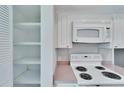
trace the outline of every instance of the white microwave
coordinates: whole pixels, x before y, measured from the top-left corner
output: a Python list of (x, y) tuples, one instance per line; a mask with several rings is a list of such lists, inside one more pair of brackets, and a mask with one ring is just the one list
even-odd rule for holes
[(106, 24), (104, 24), (98, 23), (100, 24), (93, 23), (89, 23), (77, 22), (73, 22), (73, 42), (86, 43), (101, 43), (110, 42), (110, 29), (111, 31), (110, 25)]

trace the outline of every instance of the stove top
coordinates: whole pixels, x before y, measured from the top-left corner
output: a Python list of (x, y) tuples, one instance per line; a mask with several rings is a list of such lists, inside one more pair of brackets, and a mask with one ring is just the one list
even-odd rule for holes
[(124, 85), (124, 76), (121, 75), (105, 67), (101, 64), (102, 60), (102, 55), (100, 54), (71, 54), (70, 59), (70, 63), (73, 71), (77, 80), (78, 85), (82, 85), (80, 86), (85, 85), (83, 86), (88, 85)]
[(87, 71), (87, 68), (86, 68), (82, 66), (78, 66), (77, 65), (76, 70), (83, 72)]

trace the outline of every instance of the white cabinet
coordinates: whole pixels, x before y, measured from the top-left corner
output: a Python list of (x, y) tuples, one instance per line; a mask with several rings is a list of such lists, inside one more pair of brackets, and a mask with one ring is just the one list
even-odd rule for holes
[(71, 31), (72, 31), (71, 27), (71, 23), (68, 16), (64, 15), (58, 15), (58, 25), (57, 34), (58, 32), (57, 39), (57, 48), (72, 48), (72, 35)]
[[(0, 8), (0, 86), (12, 86), (13, 82), (13, 73), (12, 69), (13, 65), (12, 62), (12, 7), (4, 5), (1, 5)], [(9, 83), (9, 84), (6, 83), (10, 82)]]
[(114, 29), (114, 34), (113, 32), (114, 36), (114, 48), (124, 48), (124, 17), (121, 15), (117, 15), (119, 16), (114, 17), (114, 25), (113, 23), (114, 27), (113, 25)]

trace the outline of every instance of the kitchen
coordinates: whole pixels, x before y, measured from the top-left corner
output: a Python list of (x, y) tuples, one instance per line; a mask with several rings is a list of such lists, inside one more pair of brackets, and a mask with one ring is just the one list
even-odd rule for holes
[[(4, 86), (25, 87), (58, 87), (97, 86), (124, 86), (124, 65), (123, 61), (124, 49), (124, 25), (123, 27), (124, 21), (124, 5), (43, 5), (15, 5), (11, 6), (1, 5), (0, 8), (0, 20), (2, 20), (0, 24), (2, 33), (0, 33), (1, 43), (5, 47), (0, 47), (1, 52), (3, 49), (6, 50), (0, 53), (1, 58), (0, 73), (2, 75), (2, 71), (6, 71), (4, 75), (0, 78), (0, 86)], [(7, 39), (7, 45), (3, 43)], [(4, 31), (5, 29), (8, 29), (5, 34)], [(9, 50), (5, 48), (9, 46)]]
[[(79, 86), (80, 82), (79, 77), (77, 77), (79, 72), (75, 72), (74, 67), (71, 61), (77, 61), (77, 65), (81, 60), (82, 61), (86, 60), (84, 59), (79, 58), (88, 54), (101, 54), (102, 58), (102, 62), (100, 61), (102, 65), (110, 69), (123, 75), (124, 75), (123, 66), (124, 66), (123, 61), (123, 35), (123, 15), (122, 10), (121, 12), (123, 6), (55, 6), (56, 12), (57, 17), (58, 15), (57, 24), (57, 30), (56, 30), (58, 38), (56, 39), (57, 41), (57, 50), (56, 48), (57, 56), (57, 64), (56, 70), (54, 76), (54, 82), (55, 86)], [(107, 40), (103, 42), (102, 41), (98, 42), (97, 41), (95, 37), (95, 39), (87, 33), (83, 32), (82, 28), (83, 29), (87, 31), (90, 29), (92, 30), (91, 33), (93, 36), (93, 30), (97, 28), (97, 29), (101, 30), (98, 28), (102, 27), (101, 25), (105, 26), (108, 34), (108, 42)], [(97, 83), (98, 81), (93, 80), (94, 84), (90, 83), (88, 86), (108, 86), (106, 85), (104, 85), (104, 80), (105, 79), (100, 79), (98, 80), (103, 80), (103, 82), (98, 84)], [(103, 36), (104, 34), (99, 31), (100, 35), (98, 36)], [(113, 86), (113, 80), (110, 85), (109, 83), (108, 85), (109, 86)], [(74, 53), (76, 58), (77, 56), (77, 59), (72, 57)], [(84, 64), (79, 63), (82, 67)], [(89, 63), (89, 64), (94, 65), (94, 64)], [(96, 72), (92, 73), (90, 74), (96, 74), (94, 73)], [(82, 29), (82, 33), (80, 32)], [(89, 36), (89, 38), (87, 37), (85, 36)], [(88, 84), (84, 85), (85, 86), (87, 86), (87, 85)], [(99, 74), (98, 77), (100, 77)], [(79, 35), (78, 33), (79, 30)]]

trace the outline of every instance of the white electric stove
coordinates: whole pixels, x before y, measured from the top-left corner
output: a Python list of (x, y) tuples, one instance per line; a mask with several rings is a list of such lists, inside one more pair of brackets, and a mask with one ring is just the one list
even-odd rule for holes
[(103, 86), (101, 85), (105, 86), (104, 85), (106, 86), (109, 85), (107, 86), (112, 85), (110, 86), (115, 85), (124, 85), (124, 76), (121, 75), (105, 67), (101, 64), (102, 60), (102, 58), (100, 54), (71, 54), (70, 63), (70, 64), (75, 75), (77, 80), (78, 85), (81, 86)]

